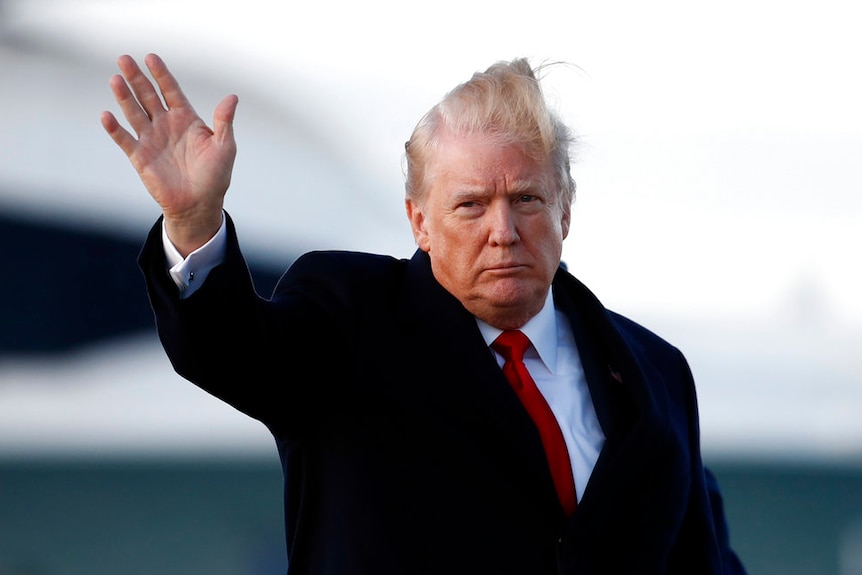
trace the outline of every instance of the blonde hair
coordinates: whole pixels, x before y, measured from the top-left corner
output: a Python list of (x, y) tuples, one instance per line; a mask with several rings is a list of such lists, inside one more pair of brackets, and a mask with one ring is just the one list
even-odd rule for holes
[(440, 142), (440, 137), (444, 128), (456, 134), (481, 133), (492, 137), (502, 145), (518, 145), (530, 157), (537, 161), (549, 160), (555, 170), (558, 198), (569, 204), (574, 200), (576, 185), (570, 174), (570, 152), (576, 140), (570, 129), (560, 121), (555, 112), (549, 109), (536, 73), (524, 57), (507, 62), (497, 62), (482, 73), (475, 73), (470, 80), (453, 89), (419, 121), (405, 147), (406, 169), (405, 189), (407, 197), (415, 201), (422, 200), (426, 186), (426, 169), (430, 158)]

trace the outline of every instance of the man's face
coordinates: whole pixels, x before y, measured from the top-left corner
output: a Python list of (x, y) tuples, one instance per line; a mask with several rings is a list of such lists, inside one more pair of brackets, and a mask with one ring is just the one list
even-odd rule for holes
[(438, 282), (477, 317), (501, 329), (518, 329), (542, 308), (561, 257), (562, 243), (569, 231), (570, 205), (558, 199), (551, 163), (534, 161), (516, 146), (498, 144), (481, 133), (461, 135), (446, 134), (442, 136), (438, 150), (428, 163), (427, 187), (424, 196), (416, 202), (407, 199), (407, 211), (418, 246), (430, 256), (433, 273)]

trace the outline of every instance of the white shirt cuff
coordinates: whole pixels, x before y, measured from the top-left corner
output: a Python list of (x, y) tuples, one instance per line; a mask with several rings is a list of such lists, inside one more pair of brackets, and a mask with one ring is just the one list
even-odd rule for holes
[(226, 250), (227, 238), (225, 218), (223, 213), (221, 226), (214, 236), (205, 244), (190, 254), (184, 259), (168, 237), (164, 223), (162, 223), (162, 235), (163, 245), (169, 269), (169, 274), (180, 291), (181, 298), (186, 298), (192, 295), (203, 283), (211, 270), (223, 261)]

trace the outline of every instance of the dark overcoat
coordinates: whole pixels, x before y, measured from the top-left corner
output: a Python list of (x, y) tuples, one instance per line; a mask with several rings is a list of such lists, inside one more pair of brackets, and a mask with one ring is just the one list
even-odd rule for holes
[(295, 261), (268, 300), (256, 294), (229, 218), (227, 257), (190, 298), (182, 299), (167, 273), (159, 223), (153, 229), (140, 257), (162, 342), (177, 373), (266, 425), (275, 438), (284, 473), (284, 502), (289, 574), (591, 575), (658, 574), (687, 575), (741, 573), (743, 569), (730, 549), (718, 490), (701, 461), (695, 387), (683, 354), (651, 332), (606, 308), (577, 280), (561, 268), (553, 281), (554, 303), (569, 318), (606, 442), (575, 514), (566, 519), (558, 503), (538, 432), (503, 376), (469, 312), (433, 278), (428, 255), (418, 250), (411, 260), (349, 252), (313, 252)]

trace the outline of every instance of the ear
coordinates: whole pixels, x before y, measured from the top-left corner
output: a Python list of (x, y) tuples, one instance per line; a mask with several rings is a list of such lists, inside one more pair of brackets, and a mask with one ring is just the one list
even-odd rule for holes
[(563, 202), (561, 206), (562, 210), (561, 221), (562, 239), (565, 240), (568, 235), (570, 229), (571, 219), (571, 203)]
[(408, 218), (410, 222), (415, 241), (420, 249), (426, 252), (430, 252), (430, 239), (426, 227), (426, 223), (422, 207), (408, 197), (405, 201), (405, 206)]

